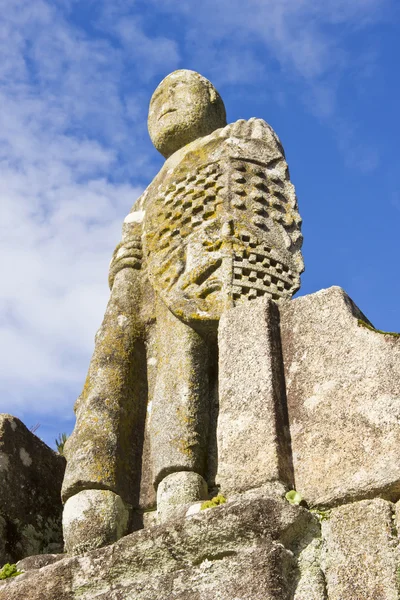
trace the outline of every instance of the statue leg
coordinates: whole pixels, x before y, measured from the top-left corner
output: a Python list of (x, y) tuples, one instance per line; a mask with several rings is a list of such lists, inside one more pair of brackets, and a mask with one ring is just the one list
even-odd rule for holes
[(75, 428), (65, 447), (67, 466), (62, 493), (65, 504), (64, 515), (64, 535), (66, 550), (70, 552), (80, 552), (112, 542), (127, 532), (130, 508), (137, 502), (140, 473), (140, 464), (146, 403), (146, 359), (138, 318), (140, 302), (139, 295), (138, 271), (130, 267), (117, 272), (102, 326), (96, 336), (95, 348), (84, 388), (75, 406), (77, 420)]
[(207, 497), (207, 486), (204, 480), (206, 466), (209, 423), (208, 370), (208, 348), (206, 340), (190, 326), (182, 322), (171, 313), (160, 300), (157, 307), (157, 376), (152, 403), (150, 431), (153, 461), (153, 484), (158, 488), (157, 501), (159, 517), (164, 520), (174, 512), (174, 507), (199, 500)]

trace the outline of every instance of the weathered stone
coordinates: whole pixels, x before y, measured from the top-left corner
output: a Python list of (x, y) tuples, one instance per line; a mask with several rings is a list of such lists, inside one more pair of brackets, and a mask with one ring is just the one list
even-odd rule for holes
[(167, 309), (163, 303), (159, 301), (157, 315), (164, 326), (158, 330), (157, 358), (157, 375), (152, 404), (150, 428), (153, 464), (153, 479), (155, 486), (166, 476), (173, 472), (187, 470), (192, 470), (202, 475), (205, 475), (207, 442), (209, 423), (208, 378), (208, 347), (203, 337), (189, 326), (179, 320)]
[(26, 556), (52, 551), (62, 551), (62, 539), (61, 520), (62, 508), (60, 491), (65, 468), (65, 459), (53, 451), (35, 435), (17, 418), (6, 414), (0, 414), (0, 566), (8, 562), (13, 563)]
[(316, 521), (311, 523), (306, 533), (294, 549), (294, 553), (297, 559), (297, 563), (298, 573), (293, 600), (327, 600), (327, 594), (325, 577), (321, 567), (321, 556), (323, 540), (322, 541), (320, 524)]
[(196, 473), (189, 471), (180, 471), (182, 472), (173, 473), (164, 478), (158, 487), (157, 492), (157, 509), (160, 522), (164, 522), (171, 518), (182, 517), (186, 515), (190, 504), (192, 504), (199, 500), (205, 500), (208, 496), (208, 489), (207, 484), (203, 478)]
[[(68, 462), (63, 485), (63, 498), (64, 502), (83, 490), (98, 489), (108, 490), (120, 496), (123, 502), (135, 508), (139, 507), (139, 487), (147, 400), (146, 353), (143, 338), (143, 324), (136, 308), (139, 304), (140, 294), (140, 269), (141, 253), (137, 222), (125, 224), (123, 243), (115, 251), (111, 267), (112, 292), (101, 328), (96, 335), (95, 349), (84, 388), (75, 406), (77, 421), (73, 433), (67, 441), (64, 450)], [(88, 547), (92, 547), (93, 526), (86, 528), (81, 527), (79, 535), (79, 547), (85, 547), (83, 536), (85, 530), (89, 536), (87, 541)], [(101, 528), (98, 539), (105, 538), (110, 543), (109, 533), (122, 531), (118, 528), (112, 528), (106, 532)], [(67, 534), (69, 551), (73, 551), (72, 544), (73, 536)]]
[(392, 504), (378, 498), (373, 500), (365, 500), (336, 508), (331, 511), (330, 518), (322, 522), (322, 531), (326, 546), (324, 564), (329, 600), (398, 600), (398, 586), (396, 572), (396, 546), (398, 542), (394, 535), (392, 513)]
[(130, 517), (129, 510), (119, 495), (107, 490), (84, 490), (68, 499), (65, 505), (63, 515), (63, 524), (65, 551), (73, 553), (81, 553), (111, 543), (126, 534)]
[(63, 500), (65, 501), (74, 494), (89, 487), (108, 489), (118, 494), (128, 503), (134, 505), (138, 503), (138, 486), (146, 405), (146, 358), (143, 343), (140, 337), (140, 325), (133, 309), (137, 302), (138, 271), (132, 268), (124, 268), (116, 273), (111, 297), (107, 307), (103, 323), (96, 336), (96, 343), (85, 385), (75, 407), (77, 419), (75, 428), (65, 445), (64, 451), (67, 458), (67, 466), (63, 487)]
[(17, 569), (24, 572), (32, 570), (37, 570), (54, 563), (65, 558), (65, 554), (58, 553), (60, 554), (47, 554), (33, 555), (25, 558), (17, 562)]
[(400, 338), (376, 332), (342, 289), (335, 287), (286, 303), (280, 307), (282, 341), (296, 488), (309, 504), (330, 506), (347, 500), (367, 498), (378, 494), (388, 499), (398, 499), (400, 494)]
[(90, 552), (82, 557), (69, 557), (54, 564), (36, 571), (32, 571), (0, 584), (0, 600), (71, 600), (77, 598), (81, 600), (151, 600), (158, 598), (165, 600), (207, 600), (212, 597), (221, 600), (291, 600), (296, 571), (291, 547), (299, 542), (313, 519), (307, 510), (292, 506), (282, 500), (267, 498), (255, 500), (229, 503), (213, 509), (201, 512), (191, 517), (137, 532), (127, 536), (111, 546)]
[(221, 317), (218, 336), (219, 348), (219, 395), (218, 438), (218, 472), (217, 481), (223, 493), (228, 495), (233, 492), (261, 486), (268, 481), (279, 480), (293, 488), (293, 477), (290, 453), (290, 444), (279, 328), (279, 312), (272, 300), (260, 299), (251, 303), (229, 310)]
[(281, 143), (271, 127), (261, 119), (240, 120), (227, 126), (223, 103), (212, 84), (193, 71), (178, 71), (167, 77), (157, 89), (150, 103), (149, 132), (155, 146), (168, 158), (160, 171), (136, 203), (124, 222), (121, 242), (114, 252), (109, 275), (111, 295), (103, 323), (96, 337), (96, 344), (86, 383), (76, 406), (77, 425), (66, 447), (68, 463), (63, 489), (64, 502), (86, 489), (100, 489), (112, 491), (133, 508), (131, 527), (138, 528), (148, 520), (142, 513), (155, 508), (155, 488), (172, 472), (191, 471), (206, 479), (210, 491), (214, 488), (217, 469), (218, 362), (217, 335), (218, 320), (225, 310), (262, 296), (278, 300), (290, 298), (300, 285), (300, 275), (303, 270), (301, 224), (296, 198)]
[(216, 89), (209, 81), (196, 72), (188, 70), (178, 70), (167, 76), (158, 86), (152, 96), (149, 107), (148, 124), (149, 134), (154, 145), (166, 159), (177, 150), (199, 138), (208, 135), (217, 129), (226, 125), (226, 116), (224, 104)]
[(302, 242), (296, 196), (288, 175), (288, 169), (281, 144), (272, 129), (259, 118), (234, 123), (186, 146), (168, 160), (139, 203), (145, 214), (143, 222), (143, 247), (148, 276), (153, 287), (174, 314), (192, 324), (207, 323), (218, 320), (226, 309), (261, 296), (271, 297), (275, 300), (290, 298), (300, 285), (300, 274), (304, 268), (300, 249)]
[(147, 406), (141, 462), (141, 474), (139, 496), (139, 508), (146, 511), (156, 508), (156, 490), (153, 484), (154, 478), (154, 461), (152, 452), (153, 448), (151, 442), (151, 415), (153, 403), (154, 390), (156, 384), (158, 360), (157, 343), (157, 325), (154, 323), (147, 327), (146, 339), (147, 377)]

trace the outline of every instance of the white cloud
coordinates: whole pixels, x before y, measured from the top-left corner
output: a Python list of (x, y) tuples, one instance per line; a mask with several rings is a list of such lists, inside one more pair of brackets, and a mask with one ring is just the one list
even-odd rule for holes
[(18, 414), (33, 413), (53, 413), (55, 420), (71, 412), (74, 396), (83, 382), (93, 344), (93, 336), (101, 321), (108, 295), (107, 270), (112, 250), (119, 239), (122, 220), (141, 191), (140, 185), (120, 181), (114, 176), (122, 170), (129, 171), (128, 155), (146, 170), (148, 161), (129, 135), (128, 118), (120, 90), (122, 73), (121, 52), (104, 39), (90, 39), (66, 21), (60, 11), (49, 3), (36, 0), (32, 3), (19, 1), (4, 7), (0, 32), (0, 49), (4, 58), (0, 65), (0, 245), (1, 267), (0, 318), (0, 411)]

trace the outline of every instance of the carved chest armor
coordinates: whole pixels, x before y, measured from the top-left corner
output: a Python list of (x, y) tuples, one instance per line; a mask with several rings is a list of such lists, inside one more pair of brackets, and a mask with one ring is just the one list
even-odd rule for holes
[(186, 321), (217, 320), (224, 310), (242, 302), (266, 295), (277, 301), (290, 297), (299, 289), (303, 262), (300, 250), (302, 239), (296, 198), (281, 145), (275, 134), (264, 121), (254, 119), (235, 123), (209, 136), (204, 145), (187, 154), (180, 164), (167, 175), (147, 205), (144, 226), (144, 254), (151, 283), (172, 311)]

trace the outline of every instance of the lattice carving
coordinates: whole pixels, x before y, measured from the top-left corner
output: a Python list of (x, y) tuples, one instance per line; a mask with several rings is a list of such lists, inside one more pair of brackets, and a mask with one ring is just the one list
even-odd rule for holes
[(158, 218), (162, 226), (156, 234), (159, 248), (163, 249), (171, 244), (171, 238), (178, 236), (185, 238), (197, 227), (206, 221), (214, 218), (216, 213), (217, 199), (218, 193), (223, 187), (219, 181), (222, 174), (219, 164), (215, 163), (200, 167), (197, 171), (190, 173), (185, 177), (178, 179), (170, 185), (157, 201), (161, 206)]
[(233, 299), (237, 300), (244, 297), (249, 300), (258, 297), (266, 295), (275, 300), (279, 300), (287, 296), (292, 290), (295, 279), (288, 266), (278, 261), (271, 257), (271, 248), (263, 244), (259, 244), (256, 239), (246, 235), (242, 235), (241, 240), (243, 244), (243, 249), (239, 252), (235, 253), (233, 261)]
[(233, 171), (231, 189), (232, 195), (231, 202), (234, 209), (244, 212), (249, 211), (248, 222), (260, 230), (267, 232), (274, 226), (278, 226), (283, 237), (286, 248), (290, 248), (295, 245), (300, 246), (302, 238), (300, 230), (301, 220), (297, 207), (297, 203), (293, 187), (288, 178), (287, 164), (283, 160), (273, 160), (268, 165), (256, 161), (232, 160)]

